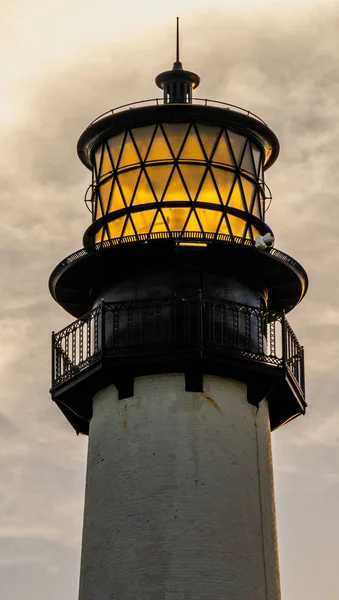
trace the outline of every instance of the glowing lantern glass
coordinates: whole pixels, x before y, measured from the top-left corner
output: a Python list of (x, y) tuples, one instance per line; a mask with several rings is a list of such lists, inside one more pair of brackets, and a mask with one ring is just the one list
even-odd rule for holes
[(127, 237), (151, 234), (169, 236), (174, 232), (184, 234), (192, 233), (198, 240), (209, 234), (217, 237), (225, 235), (252, 240), (259, 234), (266, 232), (267, 228), (264, 223), (264, 198), (262, 176), (263, 152), (253, 140), (225, 128), (194, 123), (164, 123), (127, 129), (109, 138), (96, 147), (93, 159), (94, 192), (93, 197), (93, 242), (112, 240), (128, 241)]

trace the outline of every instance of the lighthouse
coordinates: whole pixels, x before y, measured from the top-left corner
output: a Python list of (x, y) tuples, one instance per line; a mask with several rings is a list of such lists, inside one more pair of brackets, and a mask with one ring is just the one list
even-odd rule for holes
[(270, 433), (306, 411), (303, 349), (285, 317), (304, 297), (308, 283), (306, 272), (294, 258), (275, 248), (274, 235), (265, 218), (272, 197), (263, 177), (280, 152), (277, 137), (264, 121), (248, 111), (223, 102), (193, 97), (193, 93), (200, 83), (199, 75), (184, 69), (177, 53), (173, 68), (155, 77), (163, 97), (119, 107), (100, 116), (85, 129), (78, 142), (78, 157), (92, 173), (92, 182), (85, 196), (93, 218), (83, 237), (83, 247), (64, 259), (52, 272), (49, 285), (54, 300), (76, 319), (60, 331), (52, 334), (52, 398), (77, 434), (89, 435), (79, 600), (280, 600), (280, 589)]

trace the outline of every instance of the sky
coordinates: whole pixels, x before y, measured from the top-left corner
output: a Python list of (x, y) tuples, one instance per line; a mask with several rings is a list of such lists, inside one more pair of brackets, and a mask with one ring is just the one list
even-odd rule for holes
[(306, 351), (308, 413), (273, 433), (276, 498), (283, 600), (317, 599), (337, 600), (339, 593), (338, 547), (339, 535), (339, 407), (336, 394), (339, 386), (338, 246), (339, 130), (339, 0), (264, 1), (176, 0), (166, 3), (151, 0), (119, 2), (112, 0), (1, 0), (0, 5), (0, 127), (1, 131), (0, 270), (2, 309), (0, 315), (0, 587), (3, 600), (77, 600), (87, 438), (77, 436), (50, 399), (50, 335), (73, 320), (49, 296), (47, 283), (50, 272), (68, 254), (81, 247), (82, 234), (91, 220), (83, 200), (91, 175), (78, 160), (75, 149), (78, 137), (90, 121), (110, 107), (159, 95), (153, 77), (173, 64), (175, 17), (181, 15), (181, 57), (185, 68), (198, 72), (203, 81), (196, 95), (238, 104), (262, 117), (278, 135), (282, 149), (278, 160), (265, 176), (274, 198), (267, 219), (275, 234), (277, 247), (295, 257), (307, 270), (311, 281), (308, 295), (288, 318)]

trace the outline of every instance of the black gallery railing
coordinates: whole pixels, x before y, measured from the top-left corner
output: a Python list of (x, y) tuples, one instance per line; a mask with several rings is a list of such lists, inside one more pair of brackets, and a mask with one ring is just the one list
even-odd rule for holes
[(196, 298), (173, 297), (154, 300), (149, 299), (114, 302), (104, 302), (59, 332), (52, 334), (52, 389), (76, 376), (93, 364), (105, 358), (137, 357), (185, 352), (195, 349), (202, 357), (204, 352), (210, 352), (247, 359), (282, 369), (287, 369), (300, 389), (304, 394), (304, 359), (303, 348), (299, 343), (283, 312), (270, 311), (235, 303), (225, 300), (205, 297), (201, 294)]

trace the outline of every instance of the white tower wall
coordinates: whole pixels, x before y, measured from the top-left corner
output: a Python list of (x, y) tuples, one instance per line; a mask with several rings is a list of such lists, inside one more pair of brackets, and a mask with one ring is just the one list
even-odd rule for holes
[(204, 376), (204, 393), (186, 392), (183, 374), (163, 374), (136, 378), (133, 397), (120, 402), (114, 385), (103, 389), (93, 399), (93, 415), (90, 428), (79, 600), (279, 600), (280, 594), (268, 404), (263, 400), (258, 410), (247, 402), (247, 388), (245, 383), (213, 376)]

